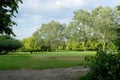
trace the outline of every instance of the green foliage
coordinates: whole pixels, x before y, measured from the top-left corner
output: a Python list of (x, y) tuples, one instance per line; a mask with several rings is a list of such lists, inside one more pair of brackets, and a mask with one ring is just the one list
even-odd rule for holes
[(113, 38), (111, 39), (114, 44), (117, 48), (117, 50), (120, 54), (120, 25), (118, 24), (117, 28), (113, 28), (113, 32), (114, 32)]
[(34, 44), (33, 46), (34, 43), (32, 41), (32, 37), (28, 38), (22, 40), (23, 45), (22, 49), (23, 51), (26, 50), (26, 51), (29, 50), (33, 50), (34, 48)]
[(114, 14), (113, 16), (113, 10), (111, 8), (107, 7), (98, 7), (92, 11), (92, 14), (94, 22), (93, 24), (94, 28), (94, 32), (98, 34), (100, 34), (98, 35), (102, 37), (98, 39), (100, 40), (101, 38), (103, 45), (103, 50), (107, 50), (107, 44), (109, 41), (111, 37), (112, 33), (111, 34), (112, 30), (111, 28), (116, 27), (115, 24), (116, 26), (116, 22), (113, 18)]
[[(119, 54), (120, 52), (116, 53), (117, 52), (111, 52), (111, 50), (116, 50), (117, 48), (119, 52), (120, 48), (119, 50), (120, 46), (120, 30), (119, 26), (120, 22), (120, 13), (118, 8), (112, 11), (106, 7), (107, 8), (98, 7), (100, 8), (95, 8), (97, 9), (93, 11), (94, 15), (96, 15), (99, 17), (94, 19), (102, 19), (100, 20), (95, 20), (98, 21), (94, 24), (98, 23), (97, 24), (99, 27), (101, 29), (97, 29), (104, 35), (102, 35), (104, 40), (103, 46), (103, 50), (107, 49), (109, 50), (108, 52), (102, 51), (98, 51), (95, 57), (93, 57), (89, 56), (85, 58), (88, 62), (89, 64), (90, 62), (90, 70), (87, 75), (84, 76), (79, 79), (82, 80), (119, 80), (120, 78), (120, 54)], [(109, 42), (108, 44), (108, 40), (112, 40), (112, 42)], [(98, 25), (98, 24), (102, 24), (100, 25)], [(102, 45), (97, 45), (100, 46)], [(109, 21), (108, 19), (109, 17)], [(105, 47), (106, 46), (108, 47)]]
[(83, 77), (81, 77), (83, 78), (79, 80), (119, 80), (120, 78), (120, 71), (119, 73), (120, 69), (120, 54), (107, 53), (103, 51), (98, 51), (95, 57), (87, 57), (86, 60), (91, 64), (90, 67), (90, 72), (88, 72), (88, 74)]
[(16, 24), (12, 19), (12, 17), (15, 17), (14, 12), (18, 12), (17, 8), (18, 10), (18, 4), (19, 2), (22, 3), (22, 0), (0, 0), (0, 28), (1, 26), (0, 32), (1, 34), (5, 34), (3, 33), (10, 35), (10, 34), (15, 35), (12, 30), (12, 26)]
[[(79, 51), (95, 51), (99, 49), (102, 50), (112, 50), (110, 51), (120, 50), (119, 47), (119, 33), (120, 29), (117, 28), (119, 28), (120, 20), (120, 12), (118, 8), (112, 9), (109, 7), (97, 7), (91, 12), (81, 9), (78, 10), (74, 12), (74, 14), (73, 18), (68, 25), (59, 23), (59, 22), (53, 20), (47, 23), (43, 23), (41, 26), (31, 37), (27, 39), (23, 39), (22, 43), (25, 45), (20, 49), (23, 51), (48, 51), (68, 50)], [(114, 30), (115, 28), (119, 30)], [(110, 40), (113, 39), (113, 41)]]
[(84, 51), (88, 50), (86, 49), (87, 45), (86, 47), (88, 39), (90, 35), (91, 31), (90, 26), (91, 28), (91, 14), (87, 11), (80, 9), (76, 11), (75, 10), (72, 22), (70, 23), (68, 27), (68, 31), (72, 31), (68, 33), (71, 33), (68, 35), (72, 35), (73, 39), (75, 39), (75, 41), (80, 42), (82, 40), (84, 42), (84, 46), (82, 47), (84, 47)]
[(41, 27), (39, 27), (41, 28), (37, 30), (33, 35), (34, 39), (35, 37), (35, 41), (36, 45), (39, 45), (40, 46), (42, 50), (47, 51), (56, 50), (57, 51), (58, 50), (58, 46), (63, 45), (65, 44), (61, 44), (61, 42), (64, 43), (63, 38), (63, 36), (64, 38), (63, 33), (65, 26), (64, 24), (60, 24), (59, 22), (53, 20), (48, 23), (43, 23)]
[(22, 43), (20, 41), (10, 37), (11, 36), (7, 36), (3, 35), (4, 36), (0, 36), (0, 54), (6, 54), (11, 51), (15, 50), (21, 47), (22, 47)]

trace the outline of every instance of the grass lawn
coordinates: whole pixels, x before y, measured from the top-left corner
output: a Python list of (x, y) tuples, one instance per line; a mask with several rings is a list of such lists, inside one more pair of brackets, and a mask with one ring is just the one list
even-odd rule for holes
[(63, 68), (76, 66), (87, 65), (85, 62), (84, 57), (88, 55), (95, 55), (95, 52), (80, 52), (74, 51), (70, 52), (71, 51), (67, 52), (36, 52), (31, 54), (28, 52), (18, 52), (10, 53), (7, 55), (0, 55), (0, 69), (4, 70), (13, 69), (41, 69), (56, 68)]

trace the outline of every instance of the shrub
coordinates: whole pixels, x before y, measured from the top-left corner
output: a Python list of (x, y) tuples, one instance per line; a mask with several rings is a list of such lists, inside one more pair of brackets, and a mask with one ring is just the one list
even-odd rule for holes
[(120, 54), (120, 25), (116, 28), (114, 28), (115, 33), (113, 38), (112, 41), (117, 47), (117, 50)]
[(107, 53), (103, 51), (98, 51), (95, 57), (91, 58), (91, 57), (86, 58), (87, 60), (91, 65), (90, 66), (90, 70), (87, 75), (84, 76), (79, 79), (82, 80), (120, 80), (120, 54), (117, 54)]
[[(22, 43), (20, 41), (13, 38), (10, 38), (9, 36), (9, 38), (5, 36), (3, 39), (3, 36), (1, 36), (0, 39), (0, 54), (6, 54), (10, 51), (16, 50), (17, 49), (21, 47), (22, 45)], [(2, 37), (2, 38), (1, 39), (1, 37)]]
[(72, 48), (73, 51), (84, 51), (84, 49), (82, 48)]

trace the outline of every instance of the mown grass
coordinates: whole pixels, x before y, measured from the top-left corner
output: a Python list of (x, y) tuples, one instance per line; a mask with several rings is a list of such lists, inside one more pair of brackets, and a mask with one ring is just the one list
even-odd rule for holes
[(1, 55), (0, 58), (0, 69), (2, 70), (17, 69), (41, 69), (56, 68), (63, 68), (76, 66), (87, 65), (84, 59), (85, 56), (92, 55), (92, 56), (95, 55), (95, 52), (36, 52), (31, 54), (28, 52), (13, 52), (15, 53), (10, 53), (7, 55)]

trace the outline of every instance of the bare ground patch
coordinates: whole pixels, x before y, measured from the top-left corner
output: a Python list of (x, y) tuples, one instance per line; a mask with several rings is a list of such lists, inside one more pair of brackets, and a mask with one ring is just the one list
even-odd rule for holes
[(89, 69), (86, 67), (74, 67), (70, 68), (63, 68), (51, 69), (37, 70), (24, 70), (26, 69), (18, 70), (0, 70), (0, 80), (75, 80), (80, 77), (80, 76), (85, 74), (87, 73)]
[(44, 57), (32, 56), (31, 59), (46, 60), (53, 60), (51, 59), (58, 60), (82, 60), (83, 62), (84, 58), (85, 57), (77, 56), (56, 56)]

